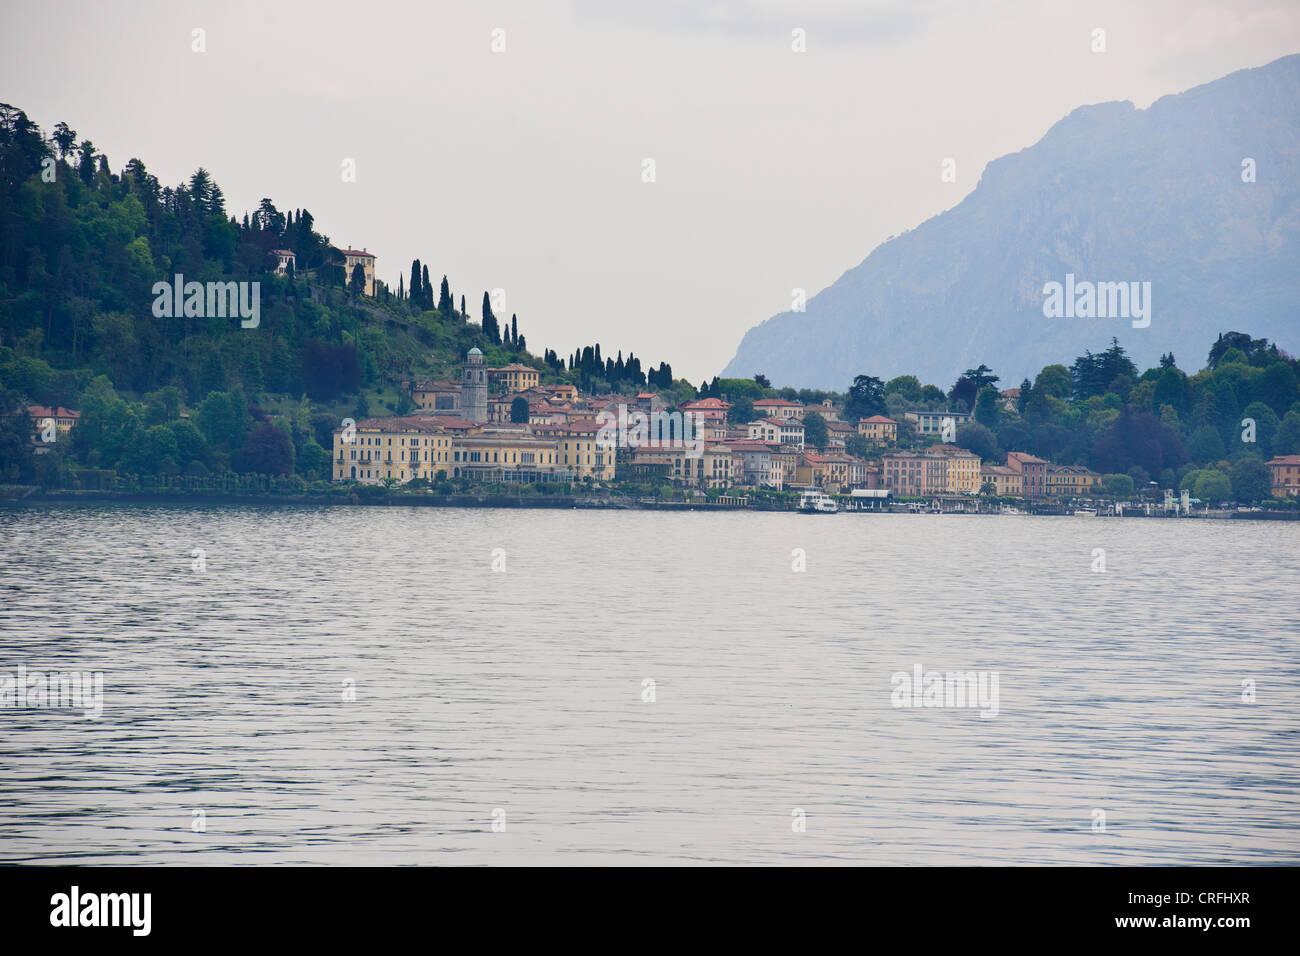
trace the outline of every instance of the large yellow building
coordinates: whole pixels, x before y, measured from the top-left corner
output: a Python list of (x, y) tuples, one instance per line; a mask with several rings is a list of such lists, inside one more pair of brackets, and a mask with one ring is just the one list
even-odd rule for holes
[(950, 444), (939, 444), (924, 450), (925, 455), (942, 457), (944, 461), (944, 490), (949, 493), (978, 494), (982, 485), (981, 470), (981, 459), (968, 450)]
[(474, 423), (451, 417), (414, 416), (368, 419), (349, 428), (335, 429), (332, 474), (335, 481), (352, 480), (374, 484), (390, 479), (401, 485), (414, 479), (436, 480), (440, 472), (447, 478), (466, 477), (489, 481), (532, 483), (541, 481), (614, 480), (615, 441), (600, 437), (600, 424), (591, 420), (540, 426)]
[(616, 441), (613, 437), (603, 438), (599, 435), (602, 427), (596, 420), (587, 419), (560, 424), (544, 424), (533, 426), (536, 434), (555, 443), (561, 466), (571, 470), (577, 480), (589, 477), (596, 481), (613, 481), (615, 472)]
[(345, 249), (340, 251), (344, 258), (345, 280), (345, 287), (350, 284), (355, 265), (361, 265), (365, 276), (365, 295), (374, 296), (375, 268), (376, 257), (364, 250)]
[(1008, 497), (1021, 497), (1023, 490), (1023, 478), (1020, 472), (1007, 466), (986, 464), (981, 466), (981, 489), (986, 482), (992, 484), (994, 495)]
[(539, 383), (539, 370), (519, 363), (512, 363), (506, 366), (488, 369), (489, 377), (492, 381), (504, 384), (507, 392), (518, 392), (537, 387)]
[(334, 432), (333, 473), (334, 480), (356, 480), (368, 483), (377, 483), (389, 477), (402, 484), (416, 478), (435, 479), (440, 469), (450, 475), (453, 436), (443, 424), (434, 419), (413, 416), (365, 420), (351, 428), (338, 428)]
[(537, 435), (523, 428), (485, 427), (455, 440), (452, 453), (452, 477), (469, 477), (483, 480), (526, 483), (565, 480), (570, 477), (570, 471), (560, 464), (555, 442)]
[(1072, 465), (1066, 466), (1047, 465), (1046, 472), (1046, 495), (1051, 496), (1081, 496), (1089, 494), (1100, 486), (1101, 476), (1083, 466)]
[(1300, 455), (1285, 455), (1275, 457), (1267, 462), (1271, 475), (1271, 493), (1277, 499), (1300, 495)]
[(884, 416), (877, 415), (859, 420), (857, 427), (858, 434), (868, 441), (884, 444), (891, 444), (896, 441), (897, 433), (897, 422)]

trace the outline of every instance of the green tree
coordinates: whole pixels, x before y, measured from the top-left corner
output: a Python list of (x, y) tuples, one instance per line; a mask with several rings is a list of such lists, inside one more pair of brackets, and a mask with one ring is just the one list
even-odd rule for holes
[(1252, 457), (1246, 457), (1235, 462), (1231, 467), (1230, 474), (1233, 498), (1240, 503), (1256, 504), (1260, 501), (1271, 497), (1271, 471), (1262, 460)]
[(982, 390), (983, 388), (993, 386), (1000, 380), (999, 376), (992, 374), (992, 370), (986, 365), (981, 363), (976, 369), (969, 369), (962, 373), (962, 377), (966, 378), (973, 382), (977, 390)]
[(312, 436), (303, 441), (301, 451), (295, 453), (295, 468), (298, 473), (307, 476), (315, 476), (319, 478), (329, 478), (330, 455)]
[(167, 426), (171, 432), (177, 450), (175, 461), (183, 468), (193, 461), (198, 460), (202, 461), (206, 460), (208, 451), (207, 444), (201, 432), (191, 421), (182, 419), (170, 422)]
[(825, 447), (829, 442), (828, 431), (824, 417), (816, 412), (808, 412), (803, 417), (804, 427), (805, 445), (819, 449)]
[(353, 268), (349, 282), (349, 291), (355, 296), (360, 296), (365, 293), (366, 283), (365, 269), (361, 263), (357, 263)]
[(58, 155), (61, 160), (66, 160), (67, 156), (71, 154), (77, 137), (76, 131), (71, 129), (66, 122), (60, 121), (55, 127), (51, 138), (58, 150)]
[(976, 421), (990, 429), (996, 429), (1000, 416), (1000, 396), (996, 389), (985, 385), (979, 393), (974, 413)]
[(991, 430), (983, 424), (975, 423), (967, 423), (957, 429), (954, 444), (970, 451), (986, 461), (999, 458), (996, 438)]
[(0, 482), (17, 484), (31, 480), (34, 470), (34, 458), (31, 441), (32, 435), (31, 422), (17, 392), (10, 390), (0, 390)]
[(1206, 425), (1196, 430), (1189, 440), (1187, 448), (1192, 461), (1200, 463), (1207, 463), (1221, 460), (1226, 457), (1226, 450), (1217, 429)]
[(1174, 366), (1164, 370), (1157, 380), (1152, 404), (1158, 408), (1168, 405), (1181, 416), (1188, 410), (1190, 398), (1190, 389), (1186, 375)]
[(1284, 361), (1277, 361), (1267, 366), (1260, 378), (1257, 392), (1257, 396), (1281, 416), (1300, 398), (1300, 386), (1290, 364)]
[[(1255, 442), (1263, 457), (1267, 458), (1274, 454), (1275, 437), (1281, 423), (1279, 418), (1269, 406), (1258, 400), (1247, 405), (1242, 414), (1242, 423), (1249, 419), (1253, 421)], [(1248, 432), (1247, 425), (1242, 425), (1238, 431), (1238, 439)]]
[(910, 403), (920, 402), (922, 398), (922, 387), (918, 377), (911, 375), (903, 375), (892, 379), (884, 386), (884, 394), (886, 398), (892, 395), (896, 395)]
[(1135, 480), (1127, 474), (1111, 473), (1103, 477), (1102, 483), (1107, 494), (1117, 498), (1130, 498), (1135, 492)]
[(1300, 454), (1300, 412), (1289, 409), (1278, 426), (1272, 440), (1272, 453), (1276, 455), (1291, 455)]
[(1042, 394), (1064, 400), (1070, 397), (1072, 390), (1072, 379), (1069, 371), (1064, 365), (1056, 364), (1044, 367), (1038, 374), (1033, 384), (1032, 389), (1035, 394)]
[(293, 473), (294, 465), (294, 448), (292, 440), (285, 430), (269, 422), (264, 422), (250, 433), (243, 448), (242, 461), (242, 471), (272, 475), (288, 475)]
[(513, 399), (511, 403), (511, 423), (529, 423), (529, 405), (527, 400), (521, 396)]
[(1192, 489), (1192, 495), (1204, 502), (1215, 504), (1231, 500), (1233, 491), (1229, 476), (1218, 470), (1205, 470), (1200, 472)]
[(857, 375), (849, 389), (845, 403), (845, 419), (854, 420), (884, 414), (886, 409), (884, 391), (885, 387), (883, 382), (875, 376)]

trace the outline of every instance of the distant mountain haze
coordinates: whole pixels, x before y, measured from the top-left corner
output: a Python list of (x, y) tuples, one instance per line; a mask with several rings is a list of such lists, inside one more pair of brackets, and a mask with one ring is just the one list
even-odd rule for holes
[[(806, 311), (778, 314), (748, 332), (723, 374), (742, 378), (763, 372), (778, 386), (846, 389), (858, 373), (888, 378), (907, 373), (946, 388), (963, 370), (985, 362), (1001, 375), (1003, 389), (1053, 363), (1069, 364), (1086, 350), (1102, 351), (1115, 336), (1141, 369), (1171, 350), (1184, 370), (1203, 367), (1207, 345), (1223, 330), (1240, 329), (1294, 350), (1300, 337), (1300, 54), (1159, 99), (1144, 111), (1125, 101), (1077, 108), (1031, 147), (989, 162), (975, 190), (955, 207), (880, 245), (863, 262), (806, 302)], [(1126, 283), (1148, 316), (1100, 316), (1122, 304), (1117, 286), (1098, 290), (1089, 318), (1084, 293), (1102, 283)], [(1073, 308), (1044, 310), (1046, 284), (1054, 282), (1074, 292)]]

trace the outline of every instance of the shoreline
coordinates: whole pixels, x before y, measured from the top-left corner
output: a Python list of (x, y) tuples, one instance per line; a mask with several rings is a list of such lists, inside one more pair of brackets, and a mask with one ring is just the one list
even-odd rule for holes
[[(579, 510), (709, 512), (741, 512), (802, 514), (797, 508), (756, 505), (711, 504), (706, 502), (658, 501), (612, 496), (514, 496), (499, 494), (398, 494), (394, 495), (245, 493), (128, 491), (99, 490), (95, 491), (46, 490), (31, 486), (10, 486), (0, 489), (0, 507), (16, 507), (36, 504), (71, 505), (86, 503), (112, 503), (226, 505), (290, 505), (308, 507), (401, 507), (488, 508), (552, 510)], [(1134, 509), (1122, 518), (1155, 519), (1183, 518), (1221, 520), (1300, 521), (1300, 511), (1217, 512), (1187, 515), (1146, 514)], [(946, 511), (941, 514), (975, 517), (1074, 517), (1067, 508), (1057, 506), (1017, 515), (1002, 515), (996, 510), (975, 512)], [(846, 515), (895, 514), (932, 515), (936, 512), (913, 510), (902, 504), (885, 509), (842, 509), (834, 514)], [(1106, 519), (1115, 516), (1095, 515)]]

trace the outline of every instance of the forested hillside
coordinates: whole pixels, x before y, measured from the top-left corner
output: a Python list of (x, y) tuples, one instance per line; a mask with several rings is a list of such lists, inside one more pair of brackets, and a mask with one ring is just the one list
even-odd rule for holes
[[(269, 197), (241, 217), (232, 214), (214, 177), (201, 167), (183, 184), (164, 187), (138, 157), (115, 170), (106, 156), (62, 122), (47, 134), (16, 107), (0, 104), (0, 441), (0, 481), (57, 480), (60, 471), (76, 465), (136, 474), (207, 474), (216, 470), (327, 478), (325, 451), (342, 415), (390, 414), (411, 408), (397, 385), (407, 379), (447, 375), (458, 378), (458, 365), (470, 347), (482, 348), (490, 365), (524, 362), (543, 370), (543, 382), (561, 379), (604, 387), (673, 386), (667, 364), (642, 372), (640, 359), (600, 362), (598, 345), (565, 360), (549, 350), (540, 360), (529, 353), (517, 317), (494, 317), (485, 292), (479, 322), (470, 322), (464, 303), (443, 275), (435, 301), (428, 265), (412, 264), (412, 282), (395, 292), (377, 280), (372, 298), (343, 269), (343, 258), (306, 209), (279, 209)], [(156, 315), (154, 286), (179, 274), (188, 282), (259, 282), (260, 316), (255, 327), (245, 327), (237, 316)], [(84, 414), (79, 426), (48, 455), (32, 456), (28, 427), (15, 412), (29, 404), (77, 408)], [(296, 271), (274, 275), (280, 249), (296, 254)]]

